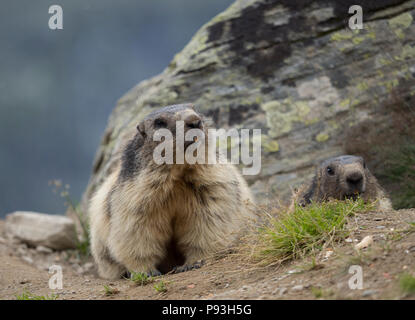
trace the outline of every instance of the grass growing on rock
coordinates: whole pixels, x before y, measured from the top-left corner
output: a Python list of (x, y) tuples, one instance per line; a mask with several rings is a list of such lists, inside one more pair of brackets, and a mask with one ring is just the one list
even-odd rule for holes
[(270, 217), (265, 226), (260, 229), (258, 243), (254, 254), (255, 258), (262, 260), (265, 264), (269, 264), (302, 257), (317, 250), (321, 250), (324, 246), (343, 239), (348, 236), (348, 232), (345, 227), (347, 218), (359, 212), (367, 212), (373, 210), (373, 204), (366, 204), (363, 200), (359, 199), (355, 201), (350, 200), (342, 201), (331, 201), (323, 203), (317, 203), (304, 207), (296, 205), (293, 212), (283, 212), (277, 217)]

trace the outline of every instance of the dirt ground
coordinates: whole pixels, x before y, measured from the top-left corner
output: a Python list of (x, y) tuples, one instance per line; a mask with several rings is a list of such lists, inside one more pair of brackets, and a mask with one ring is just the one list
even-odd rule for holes
[[(98, 278), (93, 263), (77, 258), (72, 252), (48, 252), (41, 248), (35, 249), (8, 239), (4, 233), (4, 222), (0, 220), (0, 299), (14, 299), (25, 291), (38, 295), (58, 294), (58, 299), (238, 299), (414, 299), (415, 295), (409, 295), (402, 292), (399, 286), (399, 278), (402, 273), (410, 273), (415, 276), (415, 233), (410, 223), (415, 223), (415, 209), (382, 213), (376, 212), (357, 215), (349, 220), (350, 237), (333, 248), (326, 249), (317, 256), (314, 264), (309, 257), (266, 268), (256, 266), (238, 254), (232, 254), (214, 261), (208, 261), (202, 268), (179, 274), (165, 275), (144, 286), (138, 286), (127, 280), (109, 281)], [(63, 289), (50, 290), (48, 284), (51, 275), (47, 267), (54, 264), (63, 266)], [(350, 289), (348, 283), (353, 274), (349, 274), (349, 268), (353, 265), (361, 266), (363, 273), (363, 289)], [(374, 241), (371, 246), (358, 252), (353, 246), (368, 235), (373, 236)], [(162, 280), (168, 290), (160, 293), (153, 287)], [(104, 284), (116, 289), (114, 294), (105, 295)]]

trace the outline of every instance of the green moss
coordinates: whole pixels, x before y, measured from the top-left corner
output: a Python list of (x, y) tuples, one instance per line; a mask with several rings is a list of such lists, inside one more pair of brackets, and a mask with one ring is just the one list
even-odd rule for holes
[(381, 57), (380, 56), (377, 60), (381, 66), (386, 66), (392, 63), (393, 61), (392, 59)]
[(402, 53), (400, 58), (403, 59), (411, 58), (415, 58), (415, 46), (412, 46), (408, 44), (403, 47)]
[(347, 31), (343, 31), (335, 32), (332, 36), (331, 34), (330, 40), (333, 41), (340, 41), (349, 40), (353, 38), (353, 33), (349, 30), (345, 30)]
[(377, 72), (379, 78), (384, 78), (384, 74), (380, 69), (378, 70), (377, 71)]
[(278, 152), (280, 148), (279, 144), (277, 140), (274, 140), (269, 137), (265, 135), (262, 135), (262, 145), (265, 151), (270, 153), (273, 152)]
[(400, 39), (404, 39), (405, 37), (405, 35), (402, 29), (398, 29), (394, 31), (396, 36)]
[(308, 126), (318, 122), (320, 119), (318, 118), (314, 118), (312, 119), (304, 120), (303, 123)]
[(398, 38), (403, 39), (405, 38), (405, 34), (403, 30), (409, 28), (412, 23), (413, 19), (411, 14), (407, 12), (400, 15), (389, 20), (389, 25), (395, 34)]
[(363, 81), (359, 83), (358, 82), (357, 88), (361, 91), (366, 91), (369, 87), (367, 83), (368, 82)]
[(344, 108), (345, 107), (347, 107), (351, 105), (351, 101), (348, 97), (347, 99), (345, 99), (340, 102), (340, 106)]
[(372, 29), (369, 33), (368, 31), (367, 37), (371, 39), (376, 39), (376, 34)]
[(331, 129), (337, 130), (339, 127), (339, 123), (335, 120), (329, 120), (328, 123)]
[(329, 139), (329, 135), (326, 133), (321, 133), (316, 136), (316, 141), (320, 142), (324, 142), (328, 140)]
[[(376, 39), (376, 34), (374, 30), (372, 28), (369, 32), (368, 30), (370, 29), (365, 30), (361, 33), (359, 29), (353, 30), (349, 30), (349, 29), (333, 33), (330, 38), (331, 41), (350, 41), (355, 45), (357, 45), (363, 42), (368, 39)], [(346, 48), (341, 48), (340, 50), (344, 49)]]
[(381, 83), (382, 84), (385, 86), (389, 93), (390, 92), (394, 89), (392, 88), (394, 88), (398, 86), (399, 84), (399, 80), (397, 79), (391, 79), (393, 80), (389, 80)]
[(352, 42), (356, 45), (357, 45), (364, 41), (365, 39), (365, 37), (363, 37), (359, 36), (361, 37), (356, 37), (352, 39)]
[[(345, 98), (347, 99), (343, 99), (340, 103), (340, 106), (343, 108), (350, 108), (355, 106), (359, 104), (361, 100), (355, 99)], [(360, 87), (361, 89), (364, 87)], [(359, 89), (359, 84), (358, 87)]]
[(413, 19), (412, 15), (408, 12), (406, 12), (389, 20), (389, 24), (391, 28), (395, 29), (397, 28), (401, 28), (405, 29), (409, 27), (412, 23)]
[(310, 119), (307, 118), (311, 111), (311, 110), (307, 102), (301, 101), (297, 101), (293, 102), (292, 98), (288, 98), (282, 101), (274, 100), (266, 103), (262, 105), (262, 109), (266, 112), (267, 125), (270, 129), (269, 133), (270, 137), (274, 138), (282, 134), (290, 132), (292, 130), (294, 122), (301, 122), (306, 124)]

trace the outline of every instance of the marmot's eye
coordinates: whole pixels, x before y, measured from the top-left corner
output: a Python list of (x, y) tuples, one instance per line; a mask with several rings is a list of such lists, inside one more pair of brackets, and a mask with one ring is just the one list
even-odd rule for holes
[(327, 167), (326, 172), (327, 170), (328, 175), (332, 175), (330, 176), (334, 175), (335, 172), (333, 168), (331, 167)]
[(160, 119), (156, 119), (154, 122), (154, 126), (160, 128), (168, 127), (167, 126), (167, 122), (165, 120), (158, 118)]
[(200, 128), (202, 123), (201, 122), (200, 120), (192, 123), (188, 123), (187, 126), (190, 128), (195, 129)]

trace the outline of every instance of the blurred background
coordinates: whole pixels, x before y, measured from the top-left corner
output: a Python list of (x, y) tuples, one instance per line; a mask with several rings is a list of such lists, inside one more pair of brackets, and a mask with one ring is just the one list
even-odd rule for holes
[[(140, 81), (162, 72), (176, 53), (182, 49), (200, 27), (231, 4), (232, 0), (193, 1), (189, 0), (116, 1), (104, 0), (69, 0), (47, 1), (16, 0), (1, 3), (0, 16), (0, 218), (15, 210), (27, 210), (55, 214), (65, 213), (64, 199), (52, 192), (52, 186), (47, 182), (57, 179), (70, 186), (69, 192), (72, 199), (78, 201), (87, 184), (91, 170), (93, 158), (107, 123), (108, 116), (121, 96)], [(50, 30), (48, 26), (49, 14), (48, 9), (53, 3), (63, 7), (63, 30)]]

